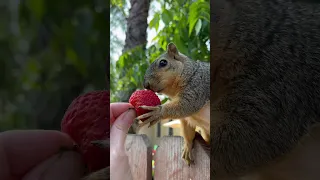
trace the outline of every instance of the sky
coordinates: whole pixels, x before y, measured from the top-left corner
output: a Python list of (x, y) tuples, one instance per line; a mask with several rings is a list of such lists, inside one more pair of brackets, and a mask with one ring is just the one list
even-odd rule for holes
[[(151, 1), (149, 13), (148, 18), (148, 24), (152, 19), (156, 11), (157, 11), (161, 10), (161, 6), (159, 2), (155, 1)], [(123, 42), (125, 41), (125, 30), (120, 27), (116, 27), (114, 32), (112, 32), (117, 38)], [(152, 29), (147, 28), (147, 45), (145, 46), (149, 47), (151, 44), (152, 43), (152, 39), (155, 37), (157, 32), (156, 31), (154, 28)], [(117, 61), (122, 53), (122, 48), (117, 49), (114, 55), (112, 55), (112, 60), (113, 58), (116, 62)], [(163, 22), (161, 20), (160, 22), (158, 31), (160, 31), (164, 26)], [(130, 7), (126, 7), (128, 8), (125, 8), (125, 11), (128, 15), (129, 9)], [(129, 0), (127, 0), (127, 4), (130, 5), (130, 4)]]

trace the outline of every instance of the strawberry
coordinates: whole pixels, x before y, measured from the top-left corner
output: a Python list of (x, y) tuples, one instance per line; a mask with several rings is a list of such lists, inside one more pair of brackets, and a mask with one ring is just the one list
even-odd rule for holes
[(94, 91), (79, 96), (73, 100), (73, 101), (69, 106), (65, 114), (61, 123), (61, 131), (67, 133), (75, 142), (79, 148), (79, 152), (81, 153), (89, 171), (89, 172), (93, 172), (103, 168), (109, 166), (110, 162), (109, 156), (110, 152), (108, 148), (102, 148), (92, 144), (92, 141), (108, 139), (110, 130), (109, 111), (109, 91)]
[[(135, 108), (135, 109), (137, 116), (150, 112), (150, 110), (146, 110), (138, 107), (143, 105), (148, 106), (156, 106), (161, 105), (161, 102), (157, 95), (152, 91), (150, 90), (136, 90), (131, 96), (129, 100), (129, 103), (133, 105)], [(143, 121), (147, 119), (145, 118), (140, 120)]]

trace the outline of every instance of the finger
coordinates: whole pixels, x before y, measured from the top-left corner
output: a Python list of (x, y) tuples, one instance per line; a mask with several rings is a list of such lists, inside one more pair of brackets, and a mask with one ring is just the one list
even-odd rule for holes
[(65, 134), (58, 131), (48, 130), (13, 130), (0, 133), (0, 143), (3, 147), (6, 159), (6, 161), (9, 165), (10, 173), (15, 176), (19, 176), (24, 174), (37, 164), (42, 161), (56, 153), (61, 149), (59, 148), (72, 149), (73, 147), (73, 142), (71, 138)]
[(133, 180), (130, 165), (129, 158), (126, 156), (111, 156), (110, 167), (110, 178), (111, 180), (116, 179), (116, 180), (121, 179), (129, 180)]
[(58, 154), (52, 156), (43, 162), (39, 164), (29, 172), (21, 179), (24, 180), (55, 180), (59, 179), (60, 180), (79, 180), (84, 175), (85, 169), (85, 165), (79, 153), (72, 151), (65, 151), (64, 153)]
[(119, 117), (122, 113), (126, 111), (130, 108), (134, 108), (133, 107), (130, 103), (119, 102), (121, 103), (111, 103), (110, 106), (110, 110), (115, 118)]
[(119, 116), (114, 123), (114, 124), (111, 129), (110, 134), (110, 149), (115, 151), (124, 149), (124, 145), (128, 130), (137, 114), (135, 112), (133, 109), (129, 109), (131, 110), (128, 110)]
[(117, 117), (118, 118), (122, 113), (126, 111), (130, 108), (134, 108), (133, 107), (130, 103), (124, 103), (120, 102), (122, 103), (111, 103), (110, 106), (110, 120), (112, 125)]

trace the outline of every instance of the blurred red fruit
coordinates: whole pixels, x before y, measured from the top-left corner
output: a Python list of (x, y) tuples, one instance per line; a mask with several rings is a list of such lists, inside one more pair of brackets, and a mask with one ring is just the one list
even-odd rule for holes
[(76, 142), (79, 147), (80, 152), (83, 156), (85, 162), (88, 168), (89, 172), (92, 172), (101, 169), (110, 165), (110, 160), (109, 156), (110, 154), (109, 149), (104, 149), (91, 144), (92, 141), (105, 139), (110, 138), (110, 132), (109, 99), (110, 94), (109, 91), (94, 91), (81, 95), (75, 99), (73, 101), (68, 108), (61, 123), (61, 131), (66, 133)]

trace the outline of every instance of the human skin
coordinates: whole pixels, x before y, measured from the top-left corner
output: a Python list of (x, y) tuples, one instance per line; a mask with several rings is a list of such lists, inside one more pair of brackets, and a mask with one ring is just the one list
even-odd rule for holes
[(110, 134), (110, 179), (115, 180), (122, 180), (124, 179), (129, 180), (133, 180), (130, 168), (129, 160), (125, 150), (125, 142), (127, 135), (129, 129), (133, 121), (136, 116), (136, 114), (134, 110), (132, 105), (128, 103), (110, 103), (110, 118), (111, 122), (113, 122)]
[[(74, 143), (69, 136), (61, 132), (52, 130), (11, 130), (0, 133), (0, 179), (13, 180), (36, 180), (40, 179), (45, 180), (57, 179), (62, 180), (79, 180), (83, 175), (85, 170), (84, 168), (84, 164), (79, 153), (72, 151)], [(60, 150), (64, 148), (64, 152)]]
[[(78, 180), (84, 175), (85, 167), (80, 154), (74, 151), (72, 151), (74, 143), (70, 137), (66, 134), (58, 131), (48, 130), (12, 130), (0, 133), (0, 179), (13, 180), (53, 180), (57, 179), (62, 180)], [(132, 179), (128, 157), (125, 151), (125, 141), (128, 130), (136, 116), (134, 109), (128, 110), (133, 106), (128, 103), (112, 103), (110, 106), (110, 117), (111, 122), (114, 122), (110, 132), (111, 158), (110, 168), (111, 174), (111, 178), (115, 180), (120, 179)], [(62, 148), (64, 151), (60, 152)]]
[[(129, 161), (128, 157), (125, 151), (125, 142), (130, 125), (131, 126), (136, 115), (134, 110), (128, 108), (133, 108), (131, 104), (127, 103), (110, 103), (110, 118), (111, 122), (115, 122), (112, 125), (110, 136), (110, 178), (113, 180), (122, 180), (124, 179), (129, 180), (133, 179), (130, 168)], [(199, 114), (202, 118), (206, 119), (210, 119), (210, 108), (209, 106), (203, 109)]]

